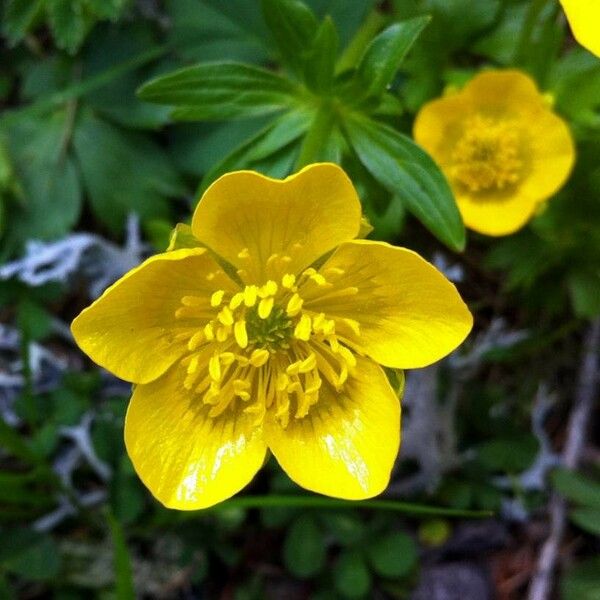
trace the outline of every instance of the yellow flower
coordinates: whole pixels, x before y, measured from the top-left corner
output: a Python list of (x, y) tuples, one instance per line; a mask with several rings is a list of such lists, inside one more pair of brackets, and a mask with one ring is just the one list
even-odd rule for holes
[(378, 242), (355, 240), (361, 224), (361, 204), (346, 173), (333, 164), (314, 164), (281, 182), (247, 170), (224, 175), (205, 192), (194, 214), (191, 228), (181, 227), (173, 250), (154, 256), (119, 280), (73, 321), (72, 330), (79, 346), (99, 365), (136, 384), (125, 421), (125, 444), (138, 474), (157, 499), (171, 508), (188, 509), (206, 508), (233, 495), (252, 479), (270, 450), (291, 478), (309, 490), (347, 499), (363, 499), (380, 493), (386, 487), (399, 445), (400, 405), (380, 365), (400, 369), (422, 367), (442, 358), (463, 341), (472, 326), (472, 317), (454, 286), (430, 264), (411, 251)]
[(597, 56), (600, 56), (600, 2), (597, 0), (560, 0), (572, 30), (574, 36), (581, 45)]
[(415, 141), (428, 151), (441, 168), (449, 181), (466, 226), (481, 233), (498, 236), (512, 233), (520, 228), (533, 216), (540, 205), (557, 191), (567, 179), (574, 161), (574, 145), (566, 123), (550, 110), (546, 100), (529, 77), (517, 70), (483, 72), (476, 76), (459, 92), (424, 104), (417, 116), (414, 127)]

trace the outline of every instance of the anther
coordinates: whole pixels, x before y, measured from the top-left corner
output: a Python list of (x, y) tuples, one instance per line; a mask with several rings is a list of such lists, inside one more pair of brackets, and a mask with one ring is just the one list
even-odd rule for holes
[(222, 302), (224, 295), (224, 290), (216, 290), (211, 296), (210, 303), (212, 307), (218, 307)]
[(306, 341), (310, 340), (311, 330), (311, 319), (307, 314), (303, 314), (297, 324), (294, 330), (294, 337), (301, 340)]
[(236, 341), (241, 348), (246, 348), (248, 344), (248, 336), (246, 327), (246, 323), (243, 319), (235, 322), (234, 327), (234, 336)]
[(286, 312), (290, 317), (295, 316), (301, 311), (304, 302), (302, 298), (296, 293), (294, 293), (288, 302), (286, 309)]
[(258, 314), (260, 318), (264, 320), (268, 318), (271, 312), (273, 307), (274, 301), (273, 297), (269, 297), (265, 298), (262, 298), (259, 303), (258, 310)]

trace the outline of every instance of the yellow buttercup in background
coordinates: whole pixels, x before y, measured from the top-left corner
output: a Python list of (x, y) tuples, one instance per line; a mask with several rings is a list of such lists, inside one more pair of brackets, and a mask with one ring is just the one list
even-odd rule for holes
[(554, 113), (532, 79), (524, 73), (515, 70), (485, 71), (477, 75), (460, 91), (432, 101), (424, 105), (418, 113), (414, 127), (414, 139), (431, 154), (449, 180), (466, 227), (484, 234), (498, 236), (513, 233), (528, 222), (542, 203), (558, 191), (568, 177), (574, 162), (574, 145), (567, 124)]
[(189, 509), (208, 507), (229, 497), (246, 485), (262, 465), (269, 448), (288, 475), (300, 485), (323, 494), (350, 499), (364, 499), (380, 493), (387, 485), (400, 443), (400, 403), (381, 365), (397, 369), (423, 367), (447, 355), (462, 342), (472, 327), (472, 317), (453, 284), (415, 252), (383, 243), (356, 239), (361, 223), (361, 205), (345, 172), (334, 164), (315, 164), (282, 181), (245, 170), (224, 175), (207, 190), (194, 213), (191, 228), (180, 227), (172, 250), (154, 256), (119, 280), (73, 321), (72, 330), (78, 345), (97, 363), (135, 385), (125, 424), (125, 444), (138, 474), (159, 501), (172, 508)]
[(581, 45), (597, 56), (600, 56), (600, 0), (561, 0), (561, 2), (574, 36)]

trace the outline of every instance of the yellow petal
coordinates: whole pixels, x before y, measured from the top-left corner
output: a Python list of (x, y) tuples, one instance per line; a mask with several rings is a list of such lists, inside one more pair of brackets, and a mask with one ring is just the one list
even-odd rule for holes
[(522, 183), (520, 191), (525, 194), (535, 196), (539, 202), (546, 200), (560, 189), (569, 176), (575, 161), (575, 146), (567, 123), (549, 110), (536, 112), (528, 122), (528, 135), (532, 160), (526, 177)]
[(370, 360), (360, 357), (354, 376), (350, 377), (341, 392), (337, 392), (325, 381), (321, 388), (318, 402), (310, 408), (307, 416), (300, 418), (292, 418), (284, 430), (276, 420), (268, 420), (265, 425), (265, 435), (269, 447), (282, 467), (293, 480), (304, 488), (326, 495), (353, 500), (365, 499), (381, 493), (387, 485), (400, 444), (400, 403), (381, 368)]
[[(356, 240), (341, 245), (322, 267), (322, 271), (330, 273), (327, 280), (333, 284), (330, 296), (313, 287), (298, 291), (305, 299), (304, 308), (336, 319), (336, 332), (345, 325), (344, 318), (358, 322), (359, 336), (348, 325), (346, 335), (356, 341), (371, 358), (385, 366), (404, 369), (423, 367), (440, 359), (456, 348), (466, 337), (472, 326), (472, 316), (455, 287), (434, 267), (414, 252), (384, 243), (365, 240)], [(335, 291), (351, 287), (356, 293), (344, 296)]]
[(534, 215), (539, 204), (538, 196), (518, 191), (502, 195), (496, 194), (489, 198), (482, 199), (461, 193), (456, 193), (456, 200), (464, 222), (467, 227), (482, 234), (493, 236), (502, 236), (511, 234), (523, 227)]
[[(222, 271), (204, 248), (176, 250), (151, 257), (138, 267), (129, 272), (105, 291), (103, 295), (81, 313), (72, 323), (71, 330), (79, 347), (95, 362), (123, 379), (136, 383), (146, 383), (160, 376), (180, 357), (187, 351), (186, 340), (174, 339), (184, 326), (190, 327), (190, 337), (194, 333), (192, 321), (175, 320), (175, 313), (184, 295), (205, 296), (209, 307), (210, 295), (215, 288), (215, 280), (219, 287), (228, 286), (233, 290), (235, 285)], [(211, 281), (206, 280), (206, 274), (217, 273)]]
[(280, 258), (289, 257), (279, 276), (287, 272), (296, 274), (343, 241), (354, 238), (359, 230), (361, 215), (360, 202), (350, 180), (341, 168), (333, 164), (324, 163), (311, 165), (284, 180), (276, 180), (251, 171), (242, 171), (226, 174), (213, 183), (204, 194), (193, 216), (192, 229), (195, 236), (222, 257), (238, 268), (245, 283), (265, 283), (273, 275), (267, 272), (267, 259), (276, 254)]
[(565, 12), (574, 36), (580, 44), (600, 58), (600, 2), (597, 0), (560, 0)]
[(209, 507), (230, 497), (249, 483), (264, 461), (266, 450), (261, 429), (253, 426), (254, 418), (240, 411), (233, 413), (230, 408), (214, 419), (208, 416), (209, 407), (182, 387), (185, 371), (181, 366), (175, 366), (162, 377), (152, 383), (136, 386), (127, 413), (125, 425), (125, 441), (128, 453), (139, 476), (155, 497), (167, 507), (183, 510), (191, 510)]

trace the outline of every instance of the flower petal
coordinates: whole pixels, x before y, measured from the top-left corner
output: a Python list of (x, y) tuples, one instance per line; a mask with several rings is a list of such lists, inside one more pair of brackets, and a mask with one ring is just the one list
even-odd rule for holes
[(580, 44), (600, 58), (600, 37), (599, 33), (600, 15), (600, 3), (596, 0), (560, 0), (574, 35), (574, 36)]
[[(219, 287), (233, 290), (238, 288), (210, 256), (209, 252), (203, 248), (176, 250), (151, 257), (139, 266), (128, 273), (110, 287), (91, 305), (82, 311), (72, 324), (71, 329), (77, 343), (92, 360), (123, 379), (136, 383), (146, 383), (159, 377), (179, 358), (187, 351), (186, 342), (176, 337), (179, 333), (196, 330), (200, 322), (192, 320), (176, 320), (175, 313), (184, 295), (192, 295), (207, 298)], [(205, 278), (209, 274), (214, 274), (210, 282)]]
[(349, 378), (341, 392), (337, 392), (325, 381), (321, 387), (319, 400), (304, 418), (291, 420), (284, 430), (277, 421), (267, 421), (265, 425), (265, 436), (269, 447), (281, 466), (292, 479), (304, 488), (326, 495), (355, 500), (372, 497), (383, 491), (388, 484), (390, 475), (400, 445), (400, 403), (381, 368), (367, 358), (359, 357), (354, 375)]
[(277, 262), (267, 265), (270, 256), (289, 257), (278, 272), (297, 273), (342, 242), (356, 237), (360, 228), (361, 212), (360, 202), (351, 182), (342, 169), (334, 164), (324, 163), (311, 165), (285, 180), (273, 179), (252, 171), (240, 171), (226, 174), (213, 183), (204, 194), (193, 216), (192, 227), (194, 236), (241, 271), (240, 276), (247, 283), (262, 283), (273, 276), (269, 268), (277, 269)]
[(520, 188), (508, 194), (491, 194), (489, 198), (482, 198), (459, 192), (456, 193), (456, 201), (466, 226), (473, 230), (486, 235), (495, 236), (502, 236), (511, 234), (523, 227), (533, 216), (541, 200), (536, 194), (526, 193)]
[(209, 507), (230, 497), (249, 483), (264, 461), (266, 450), (261, 428), (252, 425), (256, 417), (227, 410), (217, 417), (208, 417), (209, 406), (203, 404), (199, 396), (195, 397), (182, 386), (186, 371), (179, 365), (169, 370), (164, 376), (148, 384), (136, 386), (127, 413), (125, 425), (125, 441), (128, 453), (139, 476), (155, 497), (167, 507), (183, 510), (191, 510)]
[[(414, 252), (381, 242), (355, 240), (341, 245), (319, 270), (333, 286), (329, 293), (314, 286), (298, 291), (305, 300), (304, 308), (318, 313), (322, 312), (342, 325), (345, 319), (351, 319), (359, 324), (360, 332), (357, 336), (348, 330), (347, 335), (374, 360), (386, 366), (405, 369), (423, 367), (440, 359), (456, 348), (466, 337), (472, 326), (472, 316), (455, 287), (434, 267)], [(345, 295), (342, 290), (349, 290)]]
[(540, 203), (558, 191), (568, 178), (575, 161), (575, 146), (567, 123), (549, 110), (536, 111), (528, 122), (530, 146), (533, 159), (526, 179), (522, 182), (520, 190), (525, 194), (535, 196)]

